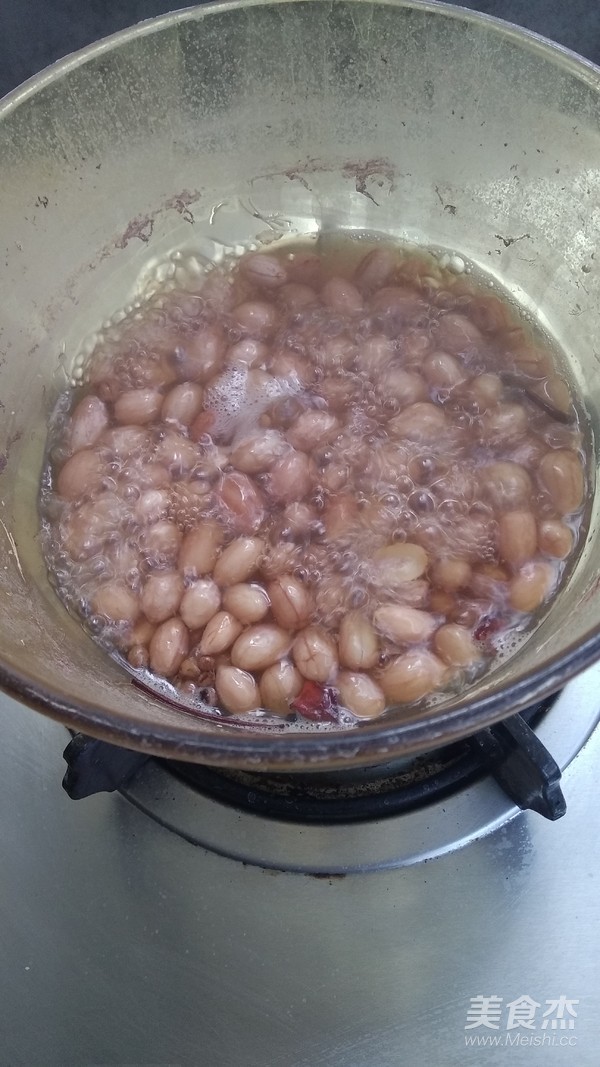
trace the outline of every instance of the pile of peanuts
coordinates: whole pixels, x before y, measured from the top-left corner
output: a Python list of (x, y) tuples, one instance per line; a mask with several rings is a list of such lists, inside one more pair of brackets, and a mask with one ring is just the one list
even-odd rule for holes
[(83, 380), (69, 395), (69, 412), (51, 432), (42, 501), (44, 548), (58, 593), (108, 648), (125, 657), (131, 669), (167, 679), (187, 708), (214, 707), (226, 713), (331, 719), (337, 707), (357, 721), (379, 716), (392, 705), (410, 704), (441, 688), (465, 686), (493, 661), (497, 648), (514, 627), (523, 628), (553, 593), (578, 539), (586, 482), (582, 435), (568, 385), (557, 372), (550, 353), (516, 318), (502, 298), (441, 267), (436, 258), (381, 243), (358, 258), (357, 245), (326, 255), (300, 245), (244, 255), (232, 268), (213, 268), (198, 285), (166, 292), (100, 339)]

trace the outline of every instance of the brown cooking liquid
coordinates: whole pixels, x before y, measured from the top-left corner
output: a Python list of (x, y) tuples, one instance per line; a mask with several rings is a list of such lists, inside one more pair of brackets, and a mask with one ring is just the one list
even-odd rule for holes
[(192, 286), (160, 292), (99, 340), (81, 383), (62, 399), (52, 424), (41, 501), (44, 546), (49, 572), (60, 596), (100, 641), (146, 684), (198, 715), (243, 715), (245, 724), (298, 723), (347, 725), (384, 714), (386, 709), (468, 686), (534, 620), (552, 597), (577, 547), (586, 482), (581, 421), (549, 348), (502, 298), (464, 274), (451, 273), (435, 256), (382, 242), (365, 248), (358, 241), (321, 239), (312, 246), (281, 244), (211, 270)]

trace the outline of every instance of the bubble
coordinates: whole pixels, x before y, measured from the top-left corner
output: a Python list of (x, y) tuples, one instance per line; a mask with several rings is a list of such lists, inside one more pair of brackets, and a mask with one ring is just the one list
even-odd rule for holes
[(411, 477), (407, 475), (402, 474), (397, 477), (395, 485), (399, 493), (405, 496), (410, 494), (414, 487), (414, 483)]
[(468, 507), (465, 502), (450, 498), (445, 498), (438, 503), (438, 512), (441, 518), (450, 521), (464, 515)]
[[(231, 516), (224, 517), (217, 498), (221, 472), (234, 469), (227, 461), (230, 445), (258, 426), (272, 426), (284, 433), (303, 410), (330, 407), (318, 388), (321, 380), (334, 380), (341, 393), (348, 383), (348, 405), (334, 408), (344, 426), (339, 438), (311, 451), (314, 497), (307, 493), (303, 505), (319, 515), (338, 492), (352, 496), (356, 511), (333, 543), (327, 540), (326, 522), (314, 517), (297, 540), (281, 505), (269, 501), (270, 471), (257, 472), (254, 485), (267, 506), (268, 519), (260, 534), (270, 539), (270, 548), (294, 549), (273, 563), (301, 580), (318, 606), (315, 622), (335, 628), (346, 610), (374, 608), (369, 563), (376, 548), (408, 542), (423, 546), (432, 560), (467, 552), (474, 568), (487, 560), (496, 564), (494, 513), (485, 502), (477, 501), (477, 465), (502, 458), (472, 428), (478, 408), (468, 396), (468, 378), (495, 369), (496, 344), (456, 358), (468, 369), (467, 383), (454, 390), (428, 389), (429, 400), (443, 408), (450, 431), (433, 442), (399, 443), (389, 424), (406, 405), (380, 388), (375, 371), (364, 366), (357, 357), (364, 339), (383, 333), (388, 339), (389, 359), (418, 374), (442, 316), (451, 312), (469, 316), (474, 293), (450, 274), (470, 273), (470, 265), (459, 253), (439, 252), (437, 266), (410, 253), (401, 260), (406, 284), (420, 287), (421, 297), (413, 320), (409, 325), (399, 313), (365, 314), (350, 324), (347, 316), (312, 306), (290, 315), (272, 341), (311, 363), (310, 390), (304, 391), (298, 378), (282, 380), (235, 364), (204, 385), (206, 405), (217, 414), (214, 434), (206, 434), (196, 443), (200, 460), (189, 470), (172, 465), (167, 516), (180, 530), (187, 531), (214, 517), (223, 523), (225, 542), (240, 534)], [(135, 297), (81, 345), (72, 365), (71, 385), (80, 390), (85, 380), (93, 381), (96, 359), (107, 358), (107, 373), (96, 389), (111, 407), (115, 380), (120, 390), (145, 385), (160, 369), (169, 336), (185, 346), (200, 324), (220, 321), (230, 344), (240, 335), (218, 302), (229, 298), (232, 250), (219, 251), (220, 268), (210, 272), (215, 284), (210, 303), (201, 286), (210, 265), (201, 250), (179, 251), (148, 265)], [(52, 580), (69, 609), (80, 616), (108, 650), (124, 631), (88, 613), (97, 583), (116, 577), (137, 593), (147, 574), (174, 566), (173, 559), (157, 550), (141, 552), (143, 528), (134, 516), (140, 488), (155, 484), (144, 472), (163, 433), (158, 423), (141, 452), (123, 458), (106, 454), (110, 472), (102, 485), (121, 499), (122, 511), (90, 557), (76, 562), (64, 550), (72, 509), (52, 494), (52, 471), (47, 466), (41, 496), (43, 545)], [(506, 614), (506, 583), (488, 578), (489, 594), (478, 601), (469, 590), (456, 599), (456, 616), (473, 626), (485, 611), (504, 612), (505, 628), (489, 640), (500, 656), (512, 655), (529, 633), (522, 619)], [(160, 683), (146, 672), (146, 679), (193, 712), (219, 716), (214, 689)], [(295, 730), (330, 730), (354, 724), (355, 718), (341, 708), (337, 723), (294, 725)], [(71, 453), (57, 428), (51, 459), (58, 469)], [(253, 719), (269, 729), (291, 728), (281, 720), (258, 711)], [(530, 504), (539, 515), (552, 506), (544, 494)], [(455, 679), (455, 689), (471, 684), (473, 671), (464, 671)], [(381, 647), (382, 663), (399, 649)], [(61, 425), (68, 423), (69, 391)], [(428, 584), (429, 571), (413, 590)], [(262, 565), (256, 581), (266, 580)], [(235, 245), (235, 256), (248, 249)]]
[(460, 274), (464, 272), (466, 268), (465, 260), (457, 254), (449, 255), (447, 266), (450, 271), (455, 274)]
[(350, 595), (350, 605), (354, 608), (363, 607), (368, 601), (368, 593), (364, 588), (358, 587), (354, 587)]
[(436, 457), (430, 454), (424, 454), (413, 459), (410, 464), (410, 468), (413, 480), (418, 484), (423, 485), (427, 485), (432, 481), (439, 469), (439, 465)]
[(391, 492), (386, 492), (380, 497), (381, 503), (388, 507), (395, 508), (399, 507), (401, 503), (401, 498), (397, 493)]
[(415, 514), (429, 514), (435, 511), (436, 506), (434, 497), (430, 492), (423, 490), (412, 493), (408, 500), (409, 506)]

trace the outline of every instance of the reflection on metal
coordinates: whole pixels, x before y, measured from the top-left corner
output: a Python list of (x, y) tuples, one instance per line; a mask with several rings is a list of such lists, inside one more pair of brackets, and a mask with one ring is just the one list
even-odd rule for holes
[[(319, 826), (265, 818), (230, 807), (202, 794), (160, 764), (150, 760), (122, 792), (126, 798), (165, 827), (193, 843), (238, 860), (272, 869), (328, 874), (378, 870), (416, 864), (456, 850), (504, 825), (520, 812), (491, 777), (486, 777), (440, 802), (403, 814), (365, 823)], [(600, 666), (596, 666), (570, 683), (546, 715), (536, 732), (563, 770), (569, 765), (600, 719)]]
[[(467, 1014), (477, 994), (500, 996), (504, 1006), (525, 993), (539, 1003), (562, 995), (579, 999), (575, 1049), (554, 1049), (559, 1066), (595, 1067), (600, 1039), (598, 879), (600, 729), (596, 730), (562, 776), (568, 816), (555, 823), (509, 810), (493, 786), (470, 829), (489, 830), (494, 819), (509, 817), (503, 825), (457, 849), (469, 827), (457, 810), (438, 805), (405, 833), (402, 819), (363, 828), (361, 840), (344, 835), (341, 853), (331, 853), (334, 829), (319, 839), (322, 861), (373, 860), (425, 857), (440, 846), (438, 856), (397, 869), (326, 877), (280, 872), (234, 861), (189, 843), (113, 792), (74, 802), (61, 790), (65, 729), (1, 696), (2, 748), (0, 755), (0, 878), (2, 1063), (51, 1067), (109, 1065), (295, 1067), (420, 1067), (429, 1062), (455, 1067), (501, 1060), (465, 1050)], [(571, 734), (571, 743), (558, 744), (562, 724), (556, 718), (546, 742), (563, 762), (578, 746), (595, 715), (578, 703), (565, 711), (561, 722)], [(314, 846), (302, 849), (297, 828), (269, 826), (281, 859), (314, 860)], [(514, 1063), (543, 1067), (550, 1054), (543, 1047), (514, 1052)], [(165, 788), (160, 806), (164, 821), (180, 819), (181, 799)], [(598, 697), (597, 676), (590, 676), (589, 696)], [(265, 841), (251, 838), (250, 847), (264, 849)], [(253, 818), (240, 817), (240, 826), (250, 829)], [(390, 839), (381, 851), (385, 826)]]

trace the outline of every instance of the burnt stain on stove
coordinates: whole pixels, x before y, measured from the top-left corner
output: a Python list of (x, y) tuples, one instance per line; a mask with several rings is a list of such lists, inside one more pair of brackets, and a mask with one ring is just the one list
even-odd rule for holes
[[(195, 224), (195, 216), (189, 207), (201, 197), (200, 190), (184, 190), (166, 199), (156, 211), (137, 216), (131, 220), (120, 237), (100, 252), (98, 262), (106, 258), (114, 248), (125, 249), (132, 240), (140, 240), (144, 245), (150, 242), (157, 217), (165, 211), (174, 210), (189, 224)], [(347, 161), (341, 165), (341, 172), (344, 178), (354, 181), (356, 191), (379, 206), (378, 201), (366, 185), (373, 181), (379, 188), (383, 188), (385, 182), (389, 183), (389, 194), (395, 189), (396, 168), (389, 159), (382, 157), (363, 161)], [(283, 176), (292, 181), (298, 181), (310, 192), (309, 177), (311, 173), (327, 172), (332, 170), (332, 165), (317, 158), (310, 158), (282, 171), (271, 172), (256, 177), (272, 177)], [(98, 263), (92, 261), (87, 267), (93, 271)]]
[(144, 216), (139, 216), (131, 220), (123, 234), (115, 243), (115, 247), (121, 249), (126, 248), (130, 241), (134, 239), (138, 239), (144, 243), (148, 243), (152, 235), (154, 224), (154, 217), (148, 215)]
[(179, 213), (185, 221), (191, 224), (195, 222), (194, 216), (190, 209), (190, 204), (194, 203), (200, 198), (200, 193), (198, 190), (192, 191), (185, 190), (165, 202), (164, 208), (169, 209), (173, 209)]
[(308, 872), (306, 876), (319, 880), (328, 880), (331, 885), (335, 881), (339, 881), (345, 879), (347, 876), (347, 872), (329, 873), (314, 872), (312, 873)]
[(529, 233), (525, 233), (519, 236), (511, 237), (513, 236), (506, 237), (502, 235), (498, 234), (494, 234), (495, 238), (503, 243), (504, 247), (507, 248), (518, 242), (519, 242), (525, 239), (531, 239), (531, 235)]
[[(347, 161), (341, 165), (341, 172), (344, 179), (354, 180), (356, 192), (371, 200), (378, 207), (378, 202), (367, 187), (367, 182), (373, 181), (382, 189), (385, 181), (389, 183), (389, 193), (395, 189), (396, 169), (394, 165), (389, 159), (382, 157), (363, 161)], [(308, 176), (312, 173), (321, 173), (330, 172), (334, 169), (331, 164), (317, 158), (310, 158), (282, 171), (271, 172), (261, 177), (268, 177), (285, 176), (291, 181), (299, 181), (307, 190), (312, 191), (308, 181)]]
[(383, 179), (389, 182), (388, 194), (395, 189), (395, 168), (391, 162), (383, 157), (366, 161), (349, 162), (341, 169), (344, 177), (354, 179), (356, 192), (371, 200), (378, 207), (378, 202), (367, 187), (368, 180), (375, 181), (379, 187), (383, 188)]
[[(168, 198), (154, 212), (138, 216), (131, 220), (120, 238), (116, 240), (112, 246), (105, 247), (100, 254), (99, 259), (103, 259), (110, 253), (111, 248), (125, 249), (131, 240), (137, 239), (146, 244), (150, 241), (157, 218), (163, 213), (170, 210), (175, 210), (187, 222), (191, 224), (195, 222), (194, 216), (190, 209), (190, 205), (194, 203), (200, 198), (201, 194), (199, 190), (184, 190)], [(90, 264), (88, 269), (94, 269), (95, 264)]]
[(310, 186), (307, 180), (302, 172), (298, 170), (291, 169), (283, 173), (290, 181), (299, 181), (308, 192), (312, 191)]
[(436, 184), (435, 188), (435, 192), (442, 206), (443, 210), (448, 212), (452, 216), (456, 215), (458, 209), (456, 205), (450, 203), (446, 203), (438, 186)]
[(2, 474), (8, 463), (10, 456), (10, 452), (14, 444), (20, 440), (22, 436), (22, 430), (17, 430), (7, 438), (4, 452), (0, 454), (0, 474)]

